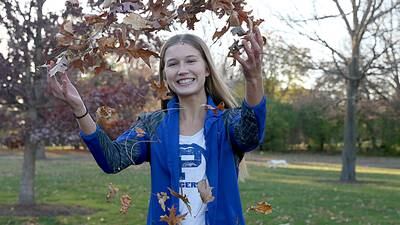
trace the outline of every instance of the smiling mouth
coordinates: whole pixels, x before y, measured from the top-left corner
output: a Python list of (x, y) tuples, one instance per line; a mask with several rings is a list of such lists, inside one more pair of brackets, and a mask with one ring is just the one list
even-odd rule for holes
[(191, 84), (195, 79), (193, 78), (185, 78), (187, 79), (182, 79), (177, 81), (178, 84), (183, 85)]

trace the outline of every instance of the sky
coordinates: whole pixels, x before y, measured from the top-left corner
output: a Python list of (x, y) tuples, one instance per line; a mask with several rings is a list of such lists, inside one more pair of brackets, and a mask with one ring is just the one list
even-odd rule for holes
[[(310, 41), (306, 38), (301, 36), (295, 31), (287, 26), (279, 17), (284, 17), (296, 15), (306, 18), (312, 17), (317, 11), (319, 15), (333, 14), (337, 14), (337, 10), (332, 1), (320, 0), (280, 0), (276, 1), (260, 0), (247, 0), (247, 10), (253, 10), (252, 14), (257, 18), (261, 18), (266, 21), (260, 27), (262, 33), (271, 33), (282, 36), (286, 42), (296, 44), (296, 46), (310, 48), (313, 58), (326, 58), (330, 56), (326, 49), (314, 42)], [(322, 24), (308, 25), (300, 32), (306, 32), (310, 34), (317, 29), (319, 34), (331, 44), (340, 48), (346, 48), (345, 44), (346, 33), (342, 20), (328, 20)], [(225, 23), (212, 16), (202, 18), (202, 25), (196, 27), (196, 31), (190, 32), (203, 37), (211, 48), (211, 51), (220, 51), (216, 49), (227, 49), (223, 43), (232, 43), (232, 40), (223, 40), (216, 44), (212, 44), (211, 38), (215, 28), (222, 28)], [(44, 6), (44, 13), (51, 11), (60, 13), (64, 8), (64, 4), (65, 0), (47, 0)], [(6, 44), (4, 38), (6, 35), (5, 29), (0, 27), (0, 52), (5, 54)], [(312, 77), (304, 82), (306, 87), (311, 87), (316, 77)], [(166, 33), (165, 36), (188, 31), (176, 31), (172, 33)], [(84, 6), (86, 1), (81, 0), (80, 3)], [(225, 56), (225, 52), (221, 52), (221, 57)], [(209, 29), (210, 26), (214, 29)]]

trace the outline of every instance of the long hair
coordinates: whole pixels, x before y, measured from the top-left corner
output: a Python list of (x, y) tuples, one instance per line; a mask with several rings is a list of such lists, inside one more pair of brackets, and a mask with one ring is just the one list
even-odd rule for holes
[[(215, 104), (219, 104), (220, 102), (224, 102), (226, 108), (233, 108), (237, 106), (237, 102), (230, 92), (227, 86), (220, 76), (217, 74), (215, 65), (212, 59), (209, 49), (201, 38), (191, 34), (180, 34), (169, 38), (163, 46), (160, 53), (159, 76), (159, 81), (165, 81), (164, 71), (165, 65), (165, 53), (168, 48), (174, 45), (179, 43), (183, 43), (188, 44), (198, 50), (202, 54), (203, 59), (206, 63), (210, 75), (206, 77), (205, 86), (205, 91), (207, 95), (211, 96)], [(166, 107), (166, 100), (161, 103), (163, 109), (167, 108)], [(174, 97), (175, 93), (170, 90), (171, 93)]]

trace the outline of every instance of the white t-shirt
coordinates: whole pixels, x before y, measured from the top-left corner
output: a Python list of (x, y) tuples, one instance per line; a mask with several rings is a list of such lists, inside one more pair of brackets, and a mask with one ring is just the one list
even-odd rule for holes
[[(206, 179), (206, 161), (204, 156), (205, 146), (205, 140), (203, 130), (202, 129), (192, 136), (179, 135), (179, 145), (181, 166), (180, 181), (180, 190), (184, 193), (180, 193), (187, 196), (189, 200), (192, 214), (188, 213), (182, 223), (182, 225), (205, 225), (205, 213), (207, 209), (207, 205), (202, 203), (197, 187), (197, 183), (203, 179)], [(179, 200), (179, 204), (180, 214), (184, 214), (188, 212), (187, 207), (182, 200)]]

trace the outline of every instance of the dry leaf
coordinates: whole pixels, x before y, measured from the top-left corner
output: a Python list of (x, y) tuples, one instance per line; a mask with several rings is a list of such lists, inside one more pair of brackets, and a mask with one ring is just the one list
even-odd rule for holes
[(107, 106), (100, 106), (96, 111), (96, 123), (100, 125), (106, 132), (106, 133), (113, 128), (113, 127), (118, 120), (118, 114), (117, 114), (115, 109)]
[[(145, 131), (141, 128), (137, 127), (136, 126), (135, 131), (137, 135), (137, 137), (144, 137), (145, 135)], [(162, 193), (164, 193), (163, 191)]]
[(165, 207), (165, 203), (169, 198), (169, 197), (166, 192), (159, 192), (161, 193), (157, 193), (158, 202), (163, 210), (164, 211), (166, 211)]
[(119, 190), (119, 188), (113, 186), (111, 182), (108, 186), (108, 192), (106, 196), (107, 203), (108, 202), (109, 202), (115, 197)]
[(223, 111), (225, 109), (225, 105), (224, 102), (220, 102), (216, 107), (214, 107), (210, 105), (206, 104), (202, 104), (201, 106), (205, 107), (206, 110), (209, 110), (214, 111), (212, 112), (216, 115), (218, 115), (218, 110)]
[(168, 187), (169, 192), (170, 190), (171, 195), (172, 195), (182, 200), (183, 202), (187, 207), (190, 214), (191, 214), (191, 208), (189, 200), (187, 196), (176, 192), (175, 191)]
[(55, 66), (54, 67), (50, 69), (49, 73), (50, 77), (54, 76), (57, 72), (63, 73), (68, 69), (68, 65), (69, 65), (68, 61), (65, 55), (64, 55), (60, 58), (58, 58), (58, 59)]
[(272, 207), (269, 203), (265, 202), (258, 202), (256, 206), (252, 206), (247, 209), (247, 212), (252, 210), (258, 213), (261, 213), (266, 215), (272, 213)]
[(201, 197), (203, 203), (206, 204), (213, 201), (214, 200), (214, 196), (212, 194), (212, 188), (214, 187), (210, 187), (207, 180), (205, 178), (197, 183), (198, 192), (200, 193), (200, 197)]
[(168, 223), (168, 225), (181, 225), (183, 220), (184, 220), (187, 214), (188, 213), (186, 213), (182, 215), (176, 215), (176, 209), (173, 205), (172, 208), (168, 208), (169, 212), (169, 213), (168, 217), (167, 215), (160, 216), (160, 221)]
[(131, 204), (131, 197), (129, 195), (125, 194), (121, 196), (120, 200), (121, 204), (120, 213), (126, 214)]
[(151, 88), (156, 92), (157, 96), (158, 99), (165, 100), (169, 98), (168, 95), (168, 89), (165, 84), (163, 80), (162, 80), (159, 85), (155, 80), (152, 80), (151, 83)]
[(103, 9), (106, 8), (110, 7), (112, 4), (116, 2), (116, 0), (104, 0), (103, 5)]
[(140, 30), (148, 28), (151, 28), (151, 22), (145, 19), (138, 14), (137, 14), (133, 12), (131, 13), (123, 19), (123, 23), (126, 24), (128, 24), (132, 26), (132, 29), (136, 30)]

